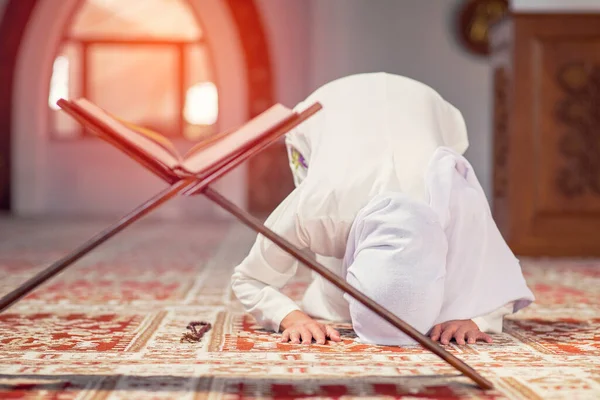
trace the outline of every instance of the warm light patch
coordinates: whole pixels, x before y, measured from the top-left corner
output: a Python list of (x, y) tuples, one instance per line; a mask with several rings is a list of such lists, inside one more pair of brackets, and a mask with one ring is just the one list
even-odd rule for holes
[(195, 125), (212, 125), (217, 121), (218, 115), (218, 95), (216, 86), (211, 82), (206, 82), (202, 83), (196, 84), (189, 88), (186, 94), (184, 113), (185, 120), (190, 124)]
[(56, 103), (60, 98), (68, 99), (69, 91), (69, 60), (65, 56), (60, 56), (55, 59), (53, 66), (53, 71), (50, 84), (49, 105), (54, 111), (60, 109)]
[(187, 1), (179, 0), (87, 0), (75, 17), (69, 34), (74, 37), (85, 37), (92, 38), (105, 36), (114, 37), (129, 37), (138, 38), (143, 37), (162, 38), (167, 37), (172, 39), (189, 40), (199, 40), (202, 36), (202, 32)]

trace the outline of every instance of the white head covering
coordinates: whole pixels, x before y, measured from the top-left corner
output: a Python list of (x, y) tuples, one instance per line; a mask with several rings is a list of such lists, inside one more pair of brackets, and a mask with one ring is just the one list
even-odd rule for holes
[[(366, 261), (364, 276), (366, 281), (382, 275), (391, 282), (394, 278), (402, 279), (399, 262), (405, 256), (412, 255), (406, 266), (411, 282), (397, 287), (430, 287), (433, 281), (428, 273), (439, 273), (430, 268), (441, 268), (443, 279), (439, 290), (437, 322), (478, 317), (511, 303), (515, 312), (531, 303), (534, 298), (523, 277), (519, 263), (497, 229), (484, 193), (470, 164), (462, 155), (468, 146), (466, 127), (460, 112), (428, 86), (408, 78), (382, 73), (349, 76), (332, 82), (320, 88), (297, 107), (301, 109), (317, 101), (323, 104), (323, 110), (287, 136), (287, 142), (300, 198), (297, 213), (301, 233), (314, 252), (325, 256), (344, 257), (346, 263), (353, 263), (353, 250), (371, 246), (375, 251)], [(389, 223), (374, 223), (366, 235), (347, 238), (358, 215), (359, 225), (369, 222), (369, 208), (382, 196), (386, 199), (404, 199), (383, 218)], [(415, 293), (397, 291), (390, 298), (398, 307), (386, 304), (401, 316), (405, 306), (415, 300)], [(389, 273), (377, 274), (385, 262), (379, 249), (394, 246), (389, 240), (402, 242), (389, 259)], [(434, 219), (445, 236), (444, 240), (434, 241), (431, 231), (418, 238), (418, 233)], [(418, 313), (427, 314), (422, 310), (434, 305), (433, 296), (428, 295)], [(369, 321), (371, 329), (380, 333), (386, 329)], [(414, 210), (427, 210), (431, 218), (425, 218)], [(430, 323), (437, 315), (419, 315)]]
[[(468, 146), (466, 127), (461, 113), (430, 87), (409, 78), (385, 73), (366, 73), (342, 78), (324, 85), (296, 107), (299, 111), (318, 101), (324, 108), (313, 117), (288, 134), (286, 138), (291, 166), (297, 186), (302, 186), (299, 203), (298, 217), (309, 232), (312, 224), (325, 224), (331, 228), (329, 234), (345, 243), (350, 226), (359, 210), (375, 195), (388, 191), (402, 192), (417, 200), (426, 201), (425, 174), (429, 162), (435, 150), (443, 145), (463, 154)], [(344, 249), (341, 243), (323, 243), (318, 254), (342, 258)]]
[[(318, 101), (325, 108), (286, 136), (287, 145), (297, 149), (316, 174), (326, 174), (332, 179), (344, 177), (349, 168), (354, 172), (366, 173), (367, 168), (380, 170), (383, 164), (393, 161), (398, 184), (406, 191), (423, 187), (422, 174), (416, 174), (416, 169), (423, 171), (436, 148), (440, 146), (448, 147), (461, 154), (468, 148), (467, 128), (460, 112), (427, 85), (406, 77), (384, 73), (365, 73), (337, 79), (321, 87), (296, 106), (296, 110), (301, 110)], [(294, 159), (290, 149), (290, 160)]]

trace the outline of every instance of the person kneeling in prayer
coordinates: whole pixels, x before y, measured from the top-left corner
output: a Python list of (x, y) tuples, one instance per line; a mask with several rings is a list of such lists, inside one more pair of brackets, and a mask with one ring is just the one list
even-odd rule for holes
[[(462, 155), (468, 146), (466, 127), (460, 112), (428, 86), (405, 77), (383, 73), (369, 73), (349, 76), (324, 85), (295, 108), (299, 110), (318, 101), (324, 109), (286, 135), (286, 145), (296, 187), (268, 218), (265, 225), (298, 247), (314, 254), (317, 260), (375, 301), (432, 339), (447, 344), (454, 338), (458, 344), (492, 341), (488, 333), (501, 333), (504, 316), (529, 305), (535, 299), (523, 277), (519, 263), (503, 239), (492, 218), (488, 203), (471, 165)], [(340, 342), (340, 332), (315, 320), (351, 322), (360, 341), (380, 345), (410, 345), (415, 341), (315, 273), (300, 305), (279, 291), (296, 273), (298, 261), (260, 234), (248, 255), (235, 269), (232, 279), (232, 290), (250, 314), (265, 328), (282, 333), (282, 342), (324, 344), (327, 338)]]

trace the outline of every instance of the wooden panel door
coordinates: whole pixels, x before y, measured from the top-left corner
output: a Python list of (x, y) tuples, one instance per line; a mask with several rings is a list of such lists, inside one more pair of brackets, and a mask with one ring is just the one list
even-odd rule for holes
[(495, 115), (494, 128), (494, 213), (504, 234), (514, 251), (520, 254), (540, 256), (600, 256), (600, 15), (537, 15), (529, 14), (512, 16), (495, 28), (492, 34), (495, 43), (494, 70)]

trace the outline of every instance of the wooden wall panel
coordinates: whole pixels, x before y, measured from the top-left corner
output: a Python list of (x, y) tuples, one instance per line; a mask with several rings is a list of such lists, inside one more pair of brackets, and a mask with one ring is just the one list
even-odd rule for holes
[[(600, 36), (596, 38), (586, 38), (584, 42), (572, 39), (564, 40), (543, 40), (538, 43), (535, 66), (541, 77), (534, 88), (540, 117), (535, 127), (536, 141), (540, 158), (538, 171), (539, 177), (539, 188), (538, 201), (540, 211), (550, 213), (574, 212), (579, 213), (600, 213), (600, 47)], [(580, 54), (586, 54), (584, 59)]]
[(494, 215), (511, 248), (518, 254), (540, 256), (600, 256), (600, 150), (600, 15), (541, 15), (527, 14), (511, 16), (492, 30), (494, 81)]
[(492, 53), (490, 57), (493, 74), (493, 94), (492, 98), (493, 112), (492, 128), (493, 132), (493, 180), (492, 207), (494, 216), (501, 231), (505, 232), (510, 229), (508, 194), (510, 189), (509, 183), (510, 175), (509, 171), (510, 163), (510, 142), (509, 137), (511, 120), (510, 115), (513, 98), (511, 90), (513, 81), (511, 56), (512, 36), (513, 31), (511, 21), (507, 21), (496, 28), (495, 35), (491, 37), (490, 45)]

